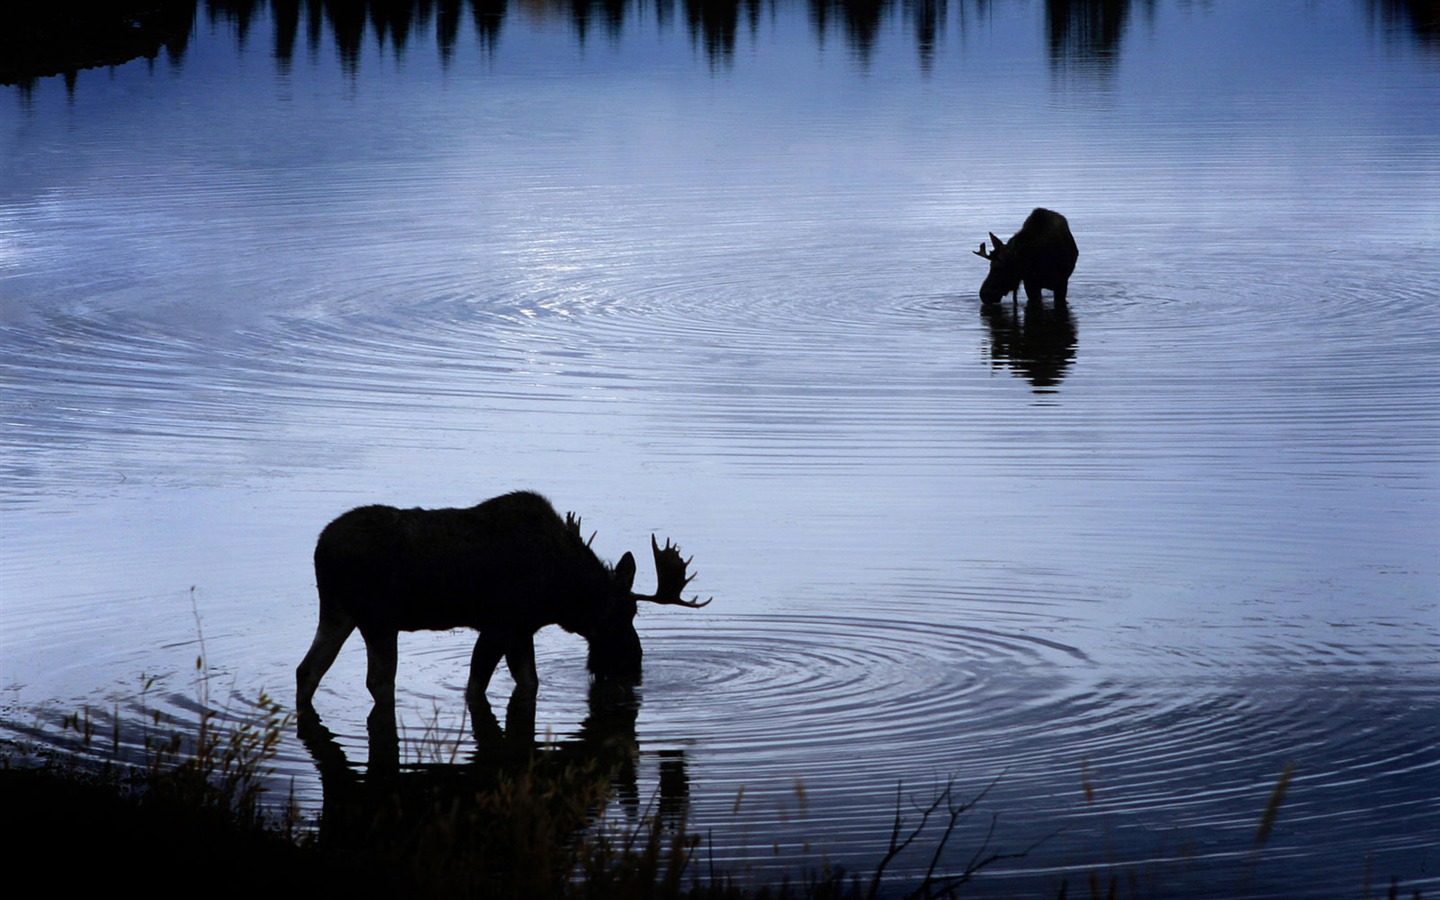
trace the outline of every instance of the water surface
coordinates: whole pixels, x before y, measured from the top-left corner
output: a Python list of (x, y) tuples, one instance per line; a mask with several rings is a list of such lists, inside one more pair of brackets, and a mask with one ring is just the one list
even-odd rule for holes
[[(1060, 880), (1132, 875), (1163, 894), (1323, 896), (1391, 882), (1434, 894), (1440, 814), (1440, 365), (1440, 50), (1401, 3), (1329, 3), (1067, 4), (880, 4), (869, 18), (840, 5), (775, 2), (706, 14), (664, 2), (600, 9), (520, 6), (343, 23), (303, 10), (293, 29), (265, 5), (243, 19), (202, 8), (188, 43), (157, 58), (4, 90), (0, 115), (0, 515), (0, 678), (10, 730), (28, 734), (81, 705), (130, 704), (146, 675), (161, 676), (142, 701), (187, 722), (197, 718), (194, 657), (205, 654), (212, 702), (236, 709), (264, 688), (287, 700), (316, 615), (309, 555), (322, 525), (353, 505), (454, 506), (527, 486), (582, 514), (609, 559), (659, 533), (693, 553), (707, 610), (642, 610), (646, 671), (636, 723), (642, 792), (683, 759), (687, 820), (716, 862), (761, 881), (828, 862), (864, 871), (882, 855), (894, 813), (944, 788), (983, 798), (952, 841), (952, 870), (982, 846), (1028, 855), (986, 868), (974, 892), (1053, 895)], [(978, 306), (985, 264), (970, 254), (990, 230), (1007, 237), (1041, 204), (1066, 214), (1082, 251), (1066, 310)], [(423, 757), (423, 722), (459, 732), (469, 635), (402, 636), (399, 693), (403, 753)], [(540, 633), (536, 736), (573, 736), (588, 716), (582, 641), (553, 629)], [(316, 703), (347, 757), (366, 760), (364, 654), (357, 639), (324, 682)], [(321, 788), (310, 754), (298, 740), (281, 750), (280, 774), (317, 813)], [(1273, 833), (1256, 851), (1256, 827), (1278, 777), (1295, 771)], [(924, 853), (896, 865), (896, 879), (925, 870)], [(510, 681), (499, 673), (490, 694), (503, 711)]]

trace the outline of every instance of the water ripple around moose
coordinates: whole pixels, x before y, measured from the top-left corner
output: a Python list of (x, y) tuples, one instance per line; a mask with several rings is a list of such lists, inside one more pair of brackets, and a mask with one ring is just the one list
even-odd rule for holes
[[(928, 609), (901, 604), (895, 617), (715, 615), (702, 624), (677, 619), (646, 623), (648, 665), (640, 732), (642, 748), (689, 752), (695, 825), (709, 830), (714, 857), (745, 869), (787, 871), (824, 857), (860, 870), (878, 859), (901, 791), (904, 811), (951, 778), (971, 797), (990, 787), (983, 809), (1003, 816), (1011, 849), (1064, 829), (1052, 847), (1008, 875), (1036, 877), (1054, 858), (1117, 840), (1157, 864), (1174, 865), (1177, 852), (1221, 859), (1243, 853), (1279, 771), (1268, 761), (1290, 759), (1301, 768), (1290, 804), (1299, 823), (1280, 842), (1300, 842), (1334, 815), (1369, 819), (1372, 845), (1411, 853), (1435, 812), (1408, 797), (1440, 767), (1433, 716), (1409, 706), (1383, 671), (1362, 663), (1346, 680), (1274, 679), (1273, 669), (1237, 665), (1234, 678), (1216, 682), (1207, 670), (1214, 658), (1187, 660), (1162, 646), (1141, 657), (1129, 672), (1099, 666), (1078, 648), (1011, 628), (936, 624)], [(1271, 666), (1346, 649), (1300, 644), (1266, 649)], [(1369, 718), (1367, 732), (1335, 742), (1325, 722)], [(1180, 828), (1174, 843), (1144, 829), (1154, 819)], [(1420, 659), (1423, 646), (1396, 646), (1396, 657)], [(786, 837), (798, 831), (824, 839), (801, 847)], [(1205, 878), (1241, 877), (1218, 862)], [(1373, 811), (1376, 797), (1384, 798), (1395, 819)], [(730, 823), (737, 808), (748, 810), (741, 823)], [(1382, 680), (1368, 701), (1365, 685)], [(1375, 772), (1359, 785), (1355, 771)]]

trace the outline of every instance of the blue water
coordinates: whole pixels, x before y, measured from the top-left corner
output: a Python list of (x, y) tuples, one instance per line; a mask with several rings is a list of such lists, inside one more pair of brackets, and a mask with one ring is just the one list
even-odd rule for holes
[[(144, 701), (184, 722), (196, 719), (195, 656), (205, 656), (214, 703), (268, 690), (287, 702), (316, 617), (310, 553), (324, 523), (359, 503), (454, 507), (527, 486), (582, 514), (608, 559), (667, 534), (692, 554), (707, 610), (648, 609), (637, 622), (647, 652), (637, 736), (641, 779), (655, 790), (664, 761), (685, 760), (687, 820), (716, 864), (761, 882), (828, 862), (864, 872), (882, 856), (900, 792), (907, 811), (954, 779), (959, 796), (982, 796), (945, 863), (963, 869), (994, 821), (993, 851), (1028, 854), (987, 867), (966, 891), (1041, 896), (1113, 876), (1162, 896), (1328, 896), (1390, 885), (1436, 893), (1440, 749), (1440, 48), (1404, 4), (1348, 2), (1077, 4), (1073, 23), (1045, 3), (965, 3), (877, 5), (872, 20), (839, 6), (773, 2), (704, 21), (673, 3), (621, 5), (619, 19), (539, 3), (509, 7), (481, 33), (466, 9), (448, 43), (440, 13), (363, 28), (353, 48), (302, 15), (291, 52), (277, 56), (273, 13), (262, 5), (246, 24), (204, 7), (184, 52), (0, 90), (0, 672), (8, 730), (44, 741), (58, 715), (137, 696), (144, 675), (160, 676)], [(1037, 205), (1065, 213), (1081, 250), (1067, 309), (979, 308), (979, 241), (1010, 234)], [(459, 731), (470, 636), (402, 636), (398, 698), (407, 754), (425, 756), (422, 722)], [(540, 634), (536, 735), (572, 735), (587, 714), (582, 642), (553, 628)], [(366, 760), (364, 654), (357, 639), (323, 683), (316, 706), (351, 759)], [(305, 746), (282, 747), (278, 773), (316, 815), (321, 786)], [(1257, 825), (1282, 771), (1295, 767), (1273, 829), (1257, 848)], [(897, 889), (929, 863), (923, 852), (894, 866)], [(501, 710), (510, 685), (502, 671), (490, 691)]]

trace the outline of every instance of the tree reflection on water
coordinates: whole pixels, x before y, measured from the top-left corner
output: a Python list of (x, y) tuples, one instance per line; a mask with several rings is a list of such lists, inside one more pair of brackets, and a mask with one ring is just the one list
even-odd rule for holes
[[(105, 13), (39, 12), (26, 5), (7, 14), (7, 28), (0, 30), (0, 83), (30, 88), (37, 78), (61, 73), (72, 88), (77, 70), (163, 54), (173, 66), (182, 65), (201, 10), (207, 23), (230, 22), (240, 45), (249, 41), (252, 25), (270, 11), (272, 54), (283, 71), (289, 69), (301, 40), (313, 56), (329, 38), (345, 71), (356, 73), (367, 40), (401, 58), (417, 35), (433, 33), (442, 64), (449, 64), (466, 29), (473, 32), (483, 53), (494, 54), (507, 19), (516, 14), (532, 22), (566, 22), (582, 47), (596, 30), (616, 40), (630, 23), (651, 17), (662, 29), (681, 21), (692, 42), (715, 66), (732, 64), (739, 34), (756, 34), (767, 15), (793, 3), (804, 3), (815, 40), (822, 44), (833, 31), (841, 33), (855, 59), (868, 65), (879, 37), (897, 19), (912, 31), (921, 68), (929, 71), (940, 38), (953, 15), (962, 31), (991, 20), (1006, 5), (982, 0), (435, 0), (343, 2), (328, 0), (182, 0), (115, 8)], [(1157, 0), (1045, 0), (1046, 33), (1052, 65), (1058, 72), (1074, 67), (1104, 75), (1114, 69), (1135, 7), (1149, 20), (1156, 14)], [(1425, 0), (1358, 0), (1387, 40), (1413, 39), (1440, 53), (1440, 14)]]

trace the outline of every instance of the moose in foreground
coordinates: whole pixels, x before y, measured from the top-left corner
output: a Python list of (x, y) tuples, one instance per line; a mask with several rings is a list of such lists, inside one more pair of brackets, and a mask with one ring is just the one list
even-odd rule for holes
[(1064, 215), (1038, 207), (1028, 217), (1020, 230), (1005, 244), (991, 231), (989, 237), (994, 249), (987, 253), (984, 241), (974, 254), (990, 261), (990, 270), (979, 291), (982, 303), (988, 305), (1000, 302), (1005, 295), (1013, 292), (1017, 296), (1022, 282), (1029, 303), (1040, 303), (1042, 289), (1052, 289), (1057, 307), (1066, 304), (1068, 279), (1073, 272), (1078, 258), (1078, 249)]
[(597, 677), (639, 678), (643, 651), (633, 623), (638, 600), (700, 608), (711, 601), (685, 600), (680, 595), (693, 576), (685, 574), (689, 563), (668, 540), (663, 549), (651, 537), (658, 584), (655, 596), (632, 593), (637, 563), (628, 551), (612, 569), (600, 561), (580, 533), (580, 518), (570, 513), (562, 520), (547, 499), (532, 492), (514, 492), (462, 509), (401, 509), (379, 505), (360, 507), (339, 516), (322, 531), (313, 556), (321, 614), (313, 643), (297, 670), (297, 708), (312, 713), (314, 693), (348, 636), (358, 628), (366, 644), (368, 665), (366, 683), (378, 709), (394, 707), (398, 632), (469, 627), (479, 630), (465, 696), (472, 707), (488, 705), (484, 695), (499, 659), (504, 656), (518, 688), (532, 693), (538, 687), (532, 637), (541, 628), (552, 623), (588, 639), (588, 670)]

